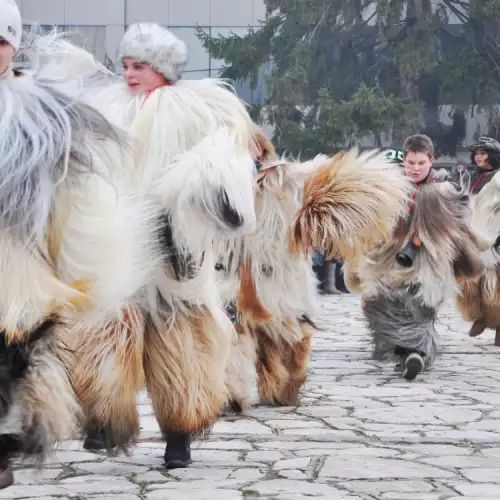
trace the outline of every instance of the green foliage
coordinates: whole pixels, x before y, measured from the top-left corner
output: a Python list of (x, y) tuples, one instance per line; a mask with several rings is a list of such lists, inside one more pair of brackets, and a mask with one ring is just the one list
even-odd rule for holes
[[(391, 141), (398, 145), (408, 133), (425, 132), (435, 140), (438, 152), (453, 154), (465, 135), (465, 112), (474, 104), (490, 111), (491, 130), (500, 130), (498, 115), (494, 112), (500, 81), (500, 0), (332, 0), (265, 0), (267, 16), (258, 28), (250, 29), (246, 36), (211, 37), (199, 29), (198, 36), (213, 57), (225, 61), (221, 76), (241, 82), (248, 79), (254, 89), (263, 68), (267, 68), (265, 83), (267, 95), (265, 101), (253, 110), (255, 120), (269, 122), (274, 128), (274, 140), (279, 150), (307, 155), (334, 151), (342, 147), (358, 144), (370, 137), (378, 146)], [(452, 105), (451, 125), (442, 125), (440, 111), (443, 104)], [(449, 20), (458, 18), (461, 23), (460, 29), (452, 29)]]

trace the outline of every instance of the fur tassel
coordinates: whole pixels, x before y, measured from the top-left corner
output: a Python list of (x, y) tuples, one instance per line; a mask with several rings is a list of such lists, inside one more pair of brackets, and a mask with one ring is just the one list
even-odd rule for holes
[(244, 323), (249, 322), (256, 324), (266, 321), (272, 317), (271, 313), (267, 310), (258, 297), (256, 286), (252, 271), (252, 265), (249, 259), (246, 263), (240, 264), (239, 273), (240, 285), (237, 302), (237, 309), (242, 313)]
[(330, 257), (336, 256), (343, 260), (356, 258), (365, 253), (374, 243), (389, 236), (393, 228), (395, 220), (407, 212), (410, 184), (400, 171), (399, 167), (389, 162), (382, 153), (372, 151), (358, 155), (356, 148), (346, 152), (340, 153), (327, 160), (315, 170), (305, 182), (302, 208), (298, 212), (289, 230), (288, 239), (289, 250), (294, 253), (310, 251), (314, 247), (331, 252)]

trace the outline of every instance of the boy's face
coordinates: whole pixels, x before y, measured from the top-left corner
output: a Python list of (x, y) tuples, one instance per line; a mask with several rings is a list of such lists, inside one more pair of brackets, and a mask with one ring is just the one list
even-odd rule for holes
[(413, 182), (418, 183), (424, 180), (428, 175), (434, 161), (434, 157), (429, 157), (427, 153), (421, 152), (410, 152), (405, 155), (404, 162), (405, 174), (413, 180)]

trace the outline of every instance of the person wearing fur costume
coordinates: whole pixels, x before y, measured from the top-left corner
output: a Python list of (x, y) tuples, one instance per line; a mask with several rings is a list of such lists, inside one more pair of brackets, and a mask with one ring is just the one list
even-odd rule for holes
[(470, 228), (471, 216), (467, 201), (467, 186), (462, 183), (454, 184), (447, 180), (446, 172), (433, 170), (433, 144), (427, 136), (417, 135), (408, 138), (404, 145), (404, 169), (407, 176), (414, 183), (413, 194), (404, 216), (400, 218), (390, 238), (372, 248), (365, 261), (349, 267), (346, 274), (351, 288), (362, 291), (364, 315), (374, 342), (374, 359), (394, 359), (399, 361), (396, 368), (401, 371), (405, 379), (412, 380), (426, 367), (430, 367), (434, 361), (438, 351), (438, 341), (435, 326), (436, 317), (445, 298), (453, 291), (456, 282), (481, 274), (482, 268), (478, 242)]
[[(77, 324), (73, 331), (80, 362), (73, 372), (73, 379), (88, 419), (87, 449), (127, 447), (140, 432), (135, 393), (145, 384), (161, 429), (166, 440), (165, 463), (167, 468), (187, 467), (191, 462), (190, 442), (192, 438), (207, 431), (228, 402), (225, 371), (235, 330), (220, 301), (216, 286), (213, 241), (222, 235), (238, 235), (253, 231), (256, 223), (253, 195), (255, 167), (251, 152), (253, 140), (252, 122), (244, 105), (225, 83), (217, 80), (184, 81), (181, 75), (187, 56), (185, 44), (163, 27), (150, 23), (137, 23), (129, 27), (120, 45), (120, 56), (124, 69), (124, 81), (102, 71), (81, 52), (70, 64), (94, 67), (105, 79), (88, 79), (90, 101), (111, 120), (130, 132), (135, 163), (125, 174), (131, 184), (137, 186), (163, 213), (162, 246), (164, 258), (147, 290), (145, 302), (141, 307), (126, 311), (103, 331), (85, 331)], [(52, 53), (59, 50), (55, 44)]]
[(12, 69), (12, 59), (20, 47), (22, 23), (18, 7), (13, 0), (0, 0), (0, 274), (2, 283), (0, 293), (0, 489), (13, 483), (11, 461), (14, 456), (35, 456), (41, 462), (57, 442), (75, 437), (82, 423), (81, 409), (70, 378), (74, 363), (73, 353), (69, 347), (66, 325), (78, 318), (83, 324), (97, 326), (106, 321), (107, 315), (119, 310), (132, 301), (141, 285), (149, 282), (153, 275), (153, 263), (159, 259), (154, 243), (158, 229), (156, 212), (151, 206), (124, 189), (115, 174), (121, 167), (128, 150), (127, 138), (98, 112), (82, 102), (77, 93), (62, 92), (59, 80), (39, 79), (39, 66), (31, 62), (22, 74)]
[[(220, 244), (218, 265), (221, 294), (231, 310), (240, 333), (238, 340), (234, 345), (227, 376), (235, 409), (247, 408), (251, 387), (250, 382), (256, 378), (261, 402), (282, 405), (296, 404), (299, 391), (306, 379), (311, 347), (311, 338), (317, 328), (312, 320), (316, 310), (317, 292), (310, 254), (312, 247), (337, 248), (341, 258), (358, 253), (372, 237), (376, 239), (388, 231), (388, 220), (401, 213), (405, 206), (407, 183), (396, 167), (386, 160), (383, 154), (370, 153), (360, 154), (355, 149), (333, 159), (323, 155), (302, 163), (278, 157), (269, 141), (257, 130), (262, 153), (255, 192), (257, 227), (255, 233), (237, 238), (228, 238)], [(326, 224), (330, 228), (328, 241), (323, 232)]]
[[(457, 308), (465, 320), (473, 322), (469, 332), (470, 337), (480, 336), (488, 327), (496, 331), (494, 344), (500, 347), (500, 235), (500, 221), (497, 216), (500, 198), (500, 179), (498, 172), (500, 165), (500, 144), (493, 138), (481, 136), (475, 144), (469, 147), (471, 154), (472, 170), (470, 178), (470, 201), (473, 212), (472, 225), (484, 244), (482, 256), (485, 266), (484, 272), (477, 279), (469, 280), (463, 283), (456, 297)], [(457, 165), (456, 172), (464, 172), (464, 168)]]

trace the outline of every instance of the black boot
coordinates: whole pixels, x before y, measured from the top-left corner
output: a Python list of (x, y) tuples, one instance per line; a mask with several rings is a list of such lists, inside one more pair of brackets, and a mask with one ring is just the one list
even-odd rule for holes
[(425, 353), (406, 348), (399, 346), (397, 346), (394, 351), (395, 355), (400, 357), (401, 361), (396, 364), (395, 371), (401, 371), (405, 380), (414, 380), (420, 372), (424, 369), (425, 363), (424, 361)]
[(185, 468), (192, 464), (190, 444), (191, 439), (189, 435), (181, 432), (167, 431), (165, 435), (167, 443), (166, 449), (164, 457), (165, 463), (165, 468), (170, 469)]
[(412, 352), (405, 357), (404, 366), (403, 377), (407, 380), (414, 380), (419, 373), (424, 369), (424, 356), (420, 353), (416, 352)]
[(87, 427), (87, 435), (83, 445), (84, 449), (89, 450), (100, 450), (111, 449), (115, 447), (116, 445), (110, 435), (106, 431), (104, 427), (97, 426), (97, 425), (92, 424)]
[(0, 490), (6, 488), (10, 486), (14, 483), (13, 471), (9, 460), (7, 457), (0, 459)]

